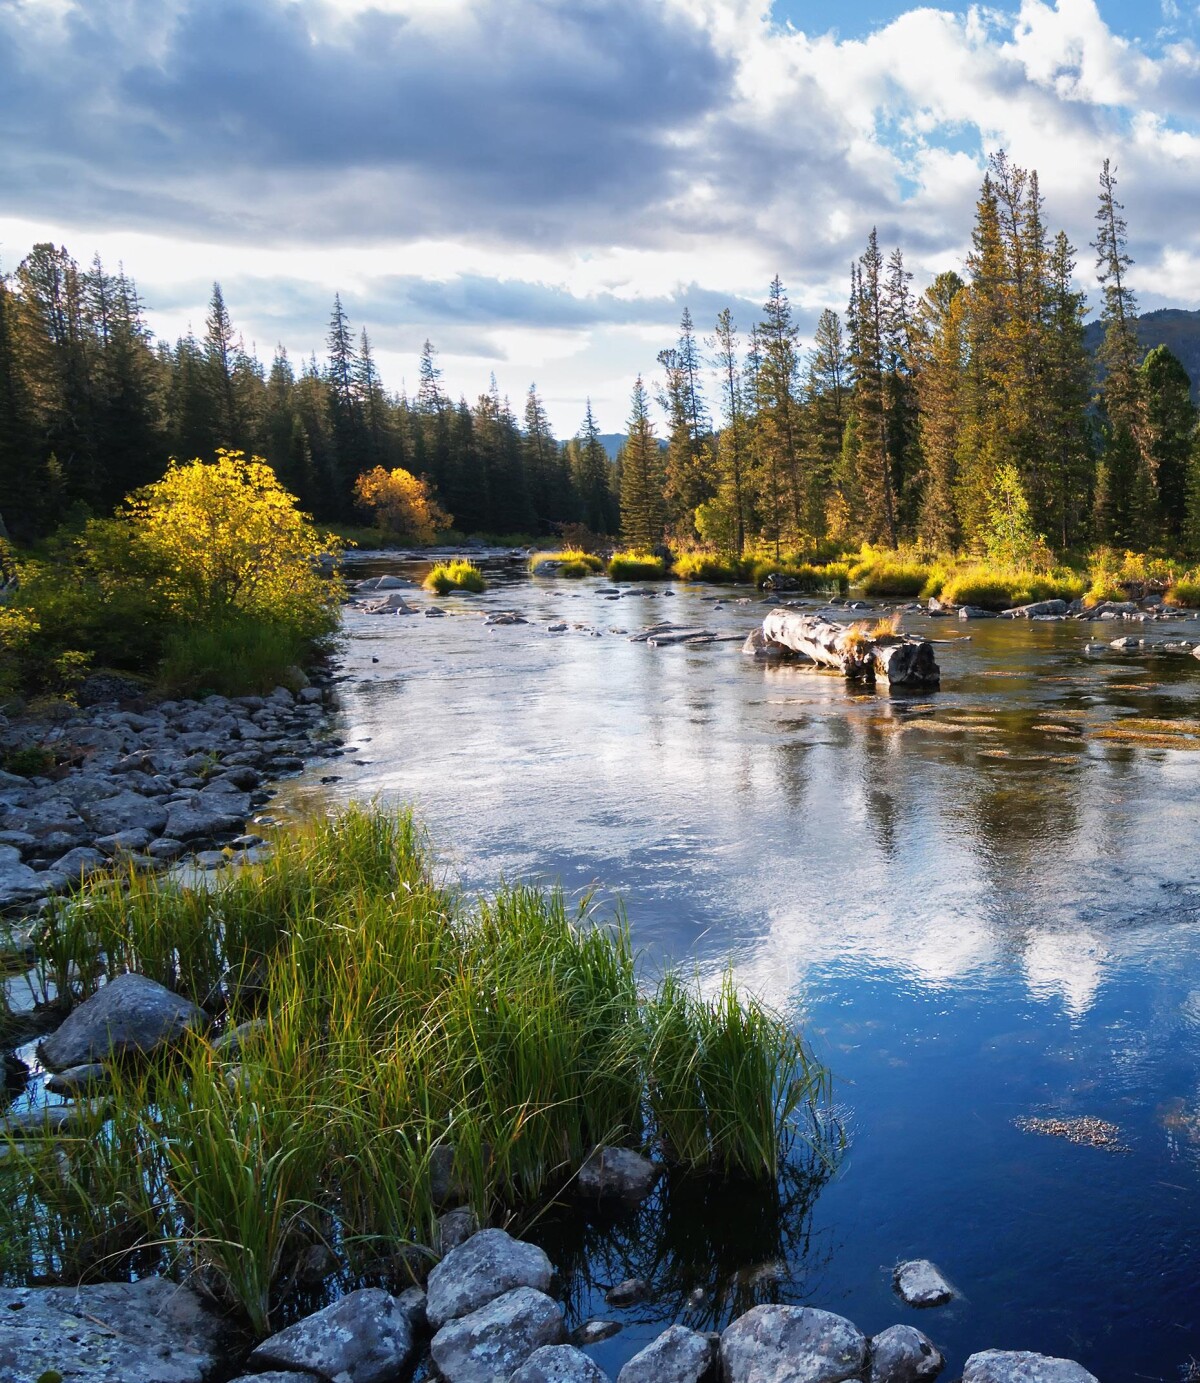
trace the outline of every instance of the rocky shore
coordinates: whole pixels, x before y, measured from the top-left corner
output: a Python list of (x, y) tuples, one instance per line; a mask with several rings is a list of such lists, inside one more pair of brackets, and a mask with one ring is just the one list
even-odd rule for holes
[[(0, 1291), (0, 1381), (66, 1376), (98, 1383), (207, 1383), (243, 1368), (235, 1383), (394, 1383), (422, 1363), (446, 1383), (610, 1383), (609, 1377), (581, 1346), (621, 1330), (620, 1320), (583, 1322), (572, 1331), (554, 1294), (555, 1268), (543, 1250), (497, 1229), (483, 1229), (455, 1243), (432, 1269), (424, 1286), (393, 1295), (381, 1288), (361, 1288), (260, 1342), (247, 1356), (230, 1350), (228, 1329), (194, 1289), (155, 1278), (77, 1288), (23, 1288)], [(624, 1364), (615, 1383), (925, 1383), (943, 1372), (944, 1356), (927, 1333), (902, 1322), (869, 1337), (844, 1316), (812, 1307), (762, 1303), (734, 1320), (719, 1334), (672, 1324)], [(1095, 1377), (1073, 1361), (1026, 1352), (987, 1349), (968, 1357), (961, 1383), (1096, 1383)], [(929, 1263), (899, 1266), (895, 1290), (904, 1296), (903, 1282), (919, 1279), (927, 1290)], [(608, 1294), (619, 1315), (622, 1284)], [(939, 1292), (925, 1306), (946, 1300)]]
[(30, 912), (51, 896), (77, 886), (81, 879), (118, 861), (126, 868), (153, 870), (189, 859), (203, 870), (261, 857), (262, 838), (245, 832), (249, 817), (270, 799), (269, 781), (302, 769), (311, 758), (343, 754), (340, 744), (325, 737), (325, 715), (331, 692), (298, 669), (289, 670), (289, 683), (264, 696), (208, 697), (202, 700), (148, 700), (140, 683), (112, 676), (90, 678), (81, 689), (78, 707), (58, 706), (50, 713), (0, 721), (0, 791), (0, 915)]

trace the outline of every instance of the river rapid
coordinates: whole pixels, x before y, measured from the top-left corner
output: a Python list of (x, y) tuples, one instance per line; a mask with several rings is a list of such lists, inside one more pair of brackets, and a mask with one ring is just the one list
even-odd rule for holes
[[(602, 1286), (634, 1272), (662, 1278), (656, 1298), (622, 1317), (626, 1329), (590, 1352), (611, 1372), (673, 1319), (716, 1326), (751, 1299), (805, 1302), (847, 1315), (869, 1334), (902, 1320), (920, 1326), (946, 1352), (949, 1378), (976, 1349), (1026, 1349), (1077, 1359), (1107, 1383), (1171, 1379), (1200, 1351), (1200, 665), (1190, 655), (1083, 651), (1118, 636), (1200, 639), (1200, 625), (951, 620), (904, 614), (903, 629), (939, 639), (942, 690), (918, 697), (854, 692), (836, 675), (744, 657), (738, 641), (655, 649), (626, 637), (661, 619), (731, 635), (749, 633), (769, 607), (756, 592), (670, 583), (643, 588), (527, 577), (521, 565), (488, 562), (484, 596), (404, 596), (446, 616), (346, 614), (339, 719), (349, 752), (283, 784), (270, 812), (282, 821), (357, 798), (412, 805), (434, 841), (442, 868), (469, 891), (530, 877), (624, 906), (647, 972), (671, 962), (710, 985), (731, 962), (739, 983), (768, 999), (801, 1027), (832, 1072), (848, 1147), (822, 1187), (792, 1187), (786, 1226), (739, 1194), (718, 1189), (659, 1201), (607, 1236), (581, 1237), (550, 1221), (540, 1229), (553, 1259), (575, 1263), (568, 1299), (577, 1316), (605, 1315)], [(891, 1291), (891, 1267), (907, 1257), (933, 1258), (961, 1294), (950, 1306), (918, 1314)], [(1104, 1147), (1047, 1135), (1025, 1121), (1087, 1117), (1115, 1127)], [(351, 573), (422, 577), (423, 566), (383, 556)], [(488, 626), (485, 613), (516, 610), (528, 623)]]

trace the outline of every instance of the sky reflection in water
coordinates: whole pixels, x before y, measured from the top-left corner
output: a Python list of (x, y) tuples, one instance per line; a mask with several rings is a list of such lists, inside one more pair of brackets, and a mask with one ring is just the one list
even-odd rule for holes
[[(922, 698), (852, 694), (837, 676), (753, 662), (734, 643), (654, 650), (609, 632), (667, 619), (729, 633), (752, 629), (763, 608), (695, 587), (606, 600), (596, 584), (500, 578), (485, 597), (441, 599), (448, 618), (348, 616), (343, 734), (361, 749), (288, 784), (279, 805), (300, 812), (371, 795), (415, 805), (451, 873), (471, 889), (530, 874), (622, 900), (648, 968), (675, 961), (710, 983), (731, 956), (739, 979), (801, 1022), (834, 1072), (851, 1142), (842, 1166), (790, 1243), (782, 1277), (758, 1273), (765, 1299), (803, 1300), (845, 1313), (870, 1333), (902, 1319), (921, 1326), (948, 1354), (948, 1377), (977, 1348), (1026, 1348), (1077, 1358), (1104, 1380), (1171, 1379), (1200, 1347), (1200, 816), (1194, 799), (1200, 756), (1200, 666), (1191, 656), (1089, 656), (1082, 645), (1128, 631), (1120, 626), (905, 619), (941, 640), (942, 691)], [(952, 1307), (918, 1315), (890, 1292), (890, 1266), (914, 1255), (933, 1257), (964, 1294)], [(1129, 1150), (1118, 1154), (1019, 1131), (1016, 1117), (1087, 1114), (1116, 1123)], [(610, 1372), (675, 1316), (665, 1299), (592, 1353)], [(758, 1256), (744, 1234), (719, 1271), (752, 1277), (780, 1251), (768, 1234)], [(1135, 714), (1182, 749), (1126, 739)], [(530, 624), (485, 628), (481, 610), (518, 608)], [(1146, 638), (1200, 637), (1192, 625), (1134, 625)], [(606, 1315), (601, 1297), (575, 1284), (573, 1306)], [(560, 618), (600, 630), (549, 635), (544, 625)], [(699, 1256), (683, 1275), (711, 1294)]]

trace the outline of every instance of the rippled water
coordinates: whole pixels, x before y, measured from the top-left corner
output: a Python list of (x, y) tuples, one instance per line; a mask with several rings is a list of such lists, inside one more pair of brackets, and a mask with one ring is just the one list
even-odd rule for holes
[[(949, 1376), (978, 1348), (1022, 1348), (1077, 1358), (1106, 1382), (1178, 1378), (1181, 1365), (1200, 1352), (1200, 722), (1200, 662), (1189, 656), (1086, 655), (1084, 642), (1128, 632), (1120, 626), (905, 618), (905, 627), (941, 639), (942, 691), (921, 698), (852, 693), (838, 676), (744, 658), (737, 642), (655, 649), (620, 636), (661, 619), (744, 634), (762, 618), (758, 598), (679, 585), (605, 599), (599, 583), (538, 582), (497, 566), (487, 595), (440, 599), (446, 619), (348, 614), (342, 733), (359, 750), (287, 784), (279, 805), (300, 812), (371, 795), (416, 806), (450, 870), (470, 889), (531, 875), (621, 898), (648, 966), (672, 960), (710, 981), (731, 957), (739, 979), (794, 1017), (833, 1070), (850, 1146), (836, 1175), (807, 1206), (801, 1187), (782, 1240), (771, 1215), (721, 1192), (651, 1207), (611, 1237), (570, 1244), (567, 1230), (544, 1227), (561, 1256), (577, 1255), (601, 1284), (631, 1268), (670, 1278), (656, 1302), (625, 1315), (625, 1331), (592, 1351), (610, 1372), (679, 1313), (718, 1322), (749, 1295), (807, 1302), (845, 1313), (870, 1333), (902, 1319), (923, 1327), (948, 1354)], [(962, 1292), (951, 1307), (918, 1314), (890, 1291), (890, 1267), (908, 1256), (931, 1256)], [(1087, 1115), (1118, 1125), (1122, 1152), (1021, 1131), (1015, 1119)], [(572, 1280), (572, 1309), (611, 1315), (584, 1273)], [(1196, 626), (1133, 625), (1146, 638), (1200, 637)], [(482, 611), (515, 608), (529, 624), (487, 627)], [(1158, 747), (1157, 738), (1183, 730), (1182, 748)], [(557, 619), (596, 629), (547, 633)], [(1126, 738), (1133, 727), (1153, 732), (1149, 745)]]

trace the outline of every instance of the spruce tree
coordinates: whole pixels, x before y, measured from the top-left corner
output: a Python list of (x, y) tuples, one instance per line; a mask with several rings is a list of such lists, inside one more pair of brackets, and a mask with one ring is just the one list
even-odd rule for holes
[(616, 532), (618, 516), (614, 514), (614, 501), (611, 463), (602, 444), (589, 397), (586, 404), (585, 417), (577, 438), (577, 445), (574, 451), (574, 486), (579, 499), (581, 520), (589, 529), (598, 534), (610, 534)]
[(633, 389), (627, 435), (622, 454), (620, 501), (622, 539), (631, 547), (640, 551), (650, 551), (662, 541), (666, 515), (664, 499), (665, 479), (660, 450), (649, 415), (647, 393), (640, 373)]

